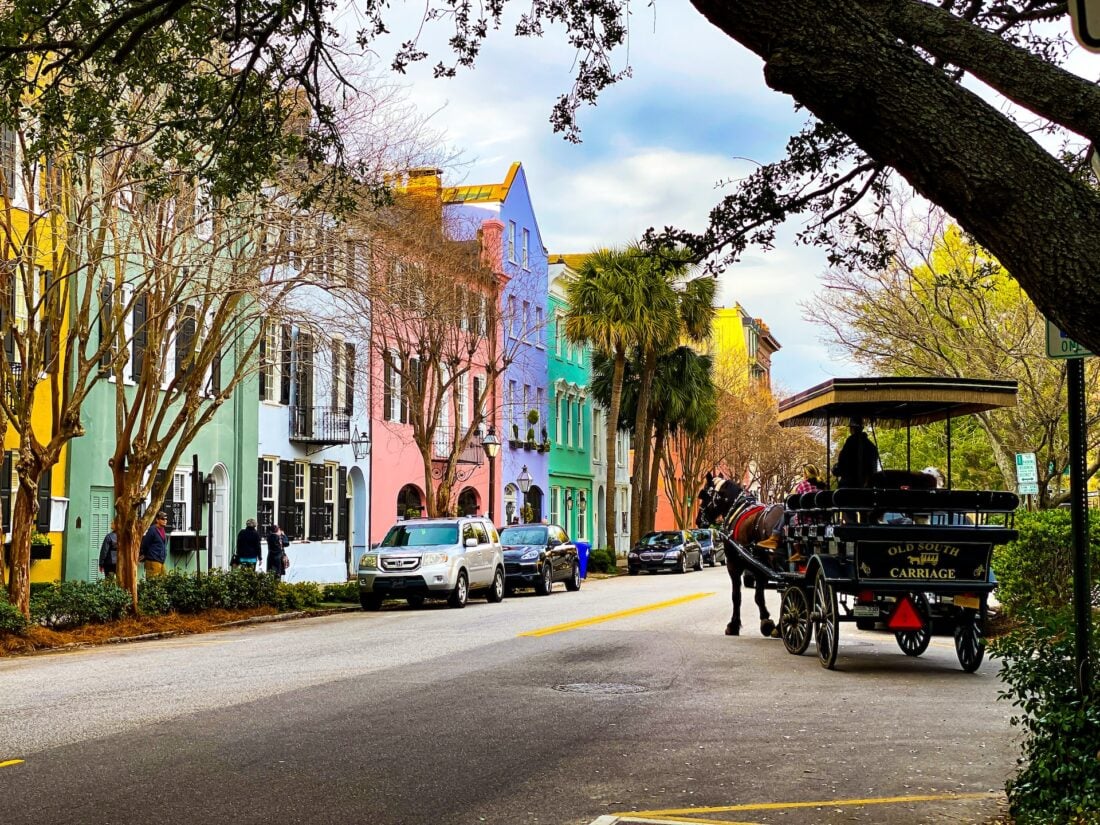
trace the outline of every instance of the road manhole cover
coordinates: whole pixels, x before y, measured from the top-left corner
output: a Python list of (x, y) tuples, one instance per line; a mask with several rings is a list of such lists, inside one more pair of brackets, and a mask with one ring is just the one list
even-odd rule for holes
[(562, 692), (597, 695), (628, 695), (646, 692), (646, 688), (639, 685), (620, 683), (571, 683), (555, 685), (553, 689)]

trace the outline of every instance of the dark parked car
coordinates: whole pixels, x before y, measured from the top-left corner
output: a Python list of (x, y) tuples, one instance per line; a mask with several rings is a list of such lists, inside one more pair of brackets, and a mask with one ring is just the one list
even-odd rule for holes
[(672, 531), (656, 531), (645, 534), (628, 554), (628, 573), (635, 576), (642, 570), (653, 572), (668, 570), (686, 574), (688, 569), (703, 570), (703, 557), (701, 547), (688, 531), (676, 530)]
[(563, 581), (569, 591), (579, 590), (581, 585), (579, 557), (577, 549), (560, 526), (540, 524), (522, 524), (506, 527), (499, 533), (504, 552), (506, 588), (533, 587), (540, 596), (551, 593), (554, 582)]
[(705, 529), (691, 530), (693, 538), (699, 543), (702, 553), (704, 563), (712, 567), (725, 562), (725, 550), (723, 542), (714, 529)]

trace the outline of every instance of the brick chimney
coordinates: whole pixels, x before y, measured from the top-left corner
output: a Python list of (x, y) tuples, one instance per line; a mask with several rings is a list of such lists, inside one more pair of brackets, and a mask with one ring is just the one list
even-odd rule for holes
[(503, 273), (503, 240), (504, 226), (503, 222), (495, 218), (491, 218), (482, 222), (480, 230), (481, 252), (481, 260), (483, 264), (491, 269), (494, 273), (499, 274)]

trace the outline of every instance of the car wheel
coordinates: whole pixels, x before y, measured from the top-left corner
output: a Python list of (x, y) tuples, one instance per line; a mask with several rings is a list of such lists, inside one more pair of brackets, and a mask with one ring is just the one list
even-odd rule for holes
[(548, 595), (552, 592), (553, 582), (552, 568), (549, 563), (543, 565), (539, 579), (536, 583), (535, 588), (537, 595)]
[(360, 593), (360, 599), (362, 610), (374, 612), (380, 610), (384, 600), (382, 594), (372, 593)]
[(696, 572), (703, 570), (703, 561), (702, 554), (700, 553), (696, 562), (693, 568)]
[(469, 594), (467, 576), (464, 571), (460, 571), (456, 585), (448, 599), (448, 605), (453, 608), (462, 608), (466, 606)]
[(498, 567), (495, 573), (493, 581), (486, 595), (486, 600), (491, 603), (498, 603), (502, 601), (504, 597), (504, 572)]
[(628, 567), (628, 575), (635, 576), (639, 574), (639, 569), (634, 567)]
[(409, 606), (415, 608), (419, 608), (423, 606), (425, 602), (425, 596), (417, 594), (406, 596), (406, 600)]
[(685, 574), (688, 570), (686, 552), (680, 555), (678, 564), (676, 570), (677, 574)]
[(579, 567), (578, 563), (574, 562), (570, 576), (565, 583), (567, 591), (575, 592), (579, 590), (581, 586), (581, 580)]
[(717, 563), (716, 554), (712, 552), (712, 553), (709, 557), (708, 562), (708, 566), (715, 567)]

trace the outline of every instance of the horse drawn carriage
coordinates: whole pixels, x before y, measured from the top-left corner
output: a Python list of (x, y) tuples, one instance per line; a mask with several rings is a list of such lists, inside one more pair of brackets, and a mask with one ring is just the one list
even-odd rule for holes
[[(775, 587), (782, 595), (777, 631), (789, 653), (801, 655), (814, 638), (821, 665), (834, 669), (841, 623), (852, 622), (865, 629), (883, 622), (905, 654), (919, 657), (929, 646), (934, 618), (951, 623), (959, 663), (968, 673), (977, 670), (984, 656), (983, 628), (995, 580), (990, 567), (993, 548), (1016, 538), (1013, 521), (1019, 498), (1012, 492), (953, 489), (951, 482), (950, 419), (1016, 404), (1016, 382), (949, 378), (833, 379), (779, 403), (780, 426), (824, 426), (829, 451), (834, 422), (858, 417), (881, 427), (906, 427), (908, 465), (911, 426), (944, 421), (947, 435), (947, 484), (941, 489), (929, 475), (900, 469), (878, 470), (864, 487), (831, 489), (789, 496), (784, 505), (760, 505), (734, 482), (714, 480), (701, 492), (699, 521), (719, 525), (728, 545), (727, 564), (734, 586), (734, 615), (727, 630), (739, 631), (740, 574), (747, 571), (755, 576), (763, 632), (770, 633), (772, 624), (763, 601), (763, 587)], [(761, 548), (769, 532), (780, 526), (782, 537), (776, 550)]]

